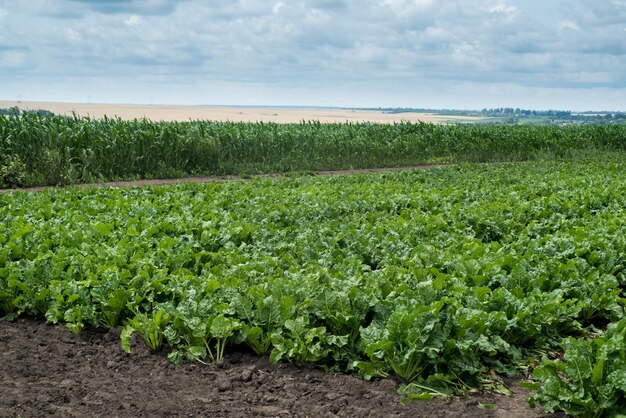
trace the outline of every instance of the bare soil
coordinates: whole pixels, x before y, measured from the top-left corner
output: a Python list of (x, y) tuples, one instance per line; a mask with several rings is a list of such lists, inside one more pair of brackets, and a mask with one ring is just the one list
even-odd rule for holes
[[(208, 366), (197, 363), (174, 365), (168, 362), (165, 352), (150, 352), (142, 343), (135, 341), (131, 355), (122, 351), (119, 340), (119, 330), (100, 331), (87, 329), (75, 336), (63, 326), (54, 326), (25, 317), (14, 322), (0, 321), (0, 417), (37, 417), (41, 416), (90, 417), (308, 417), (530, 417), (550, 416), (537, 409), (530, 409), (525, 400), (527, 393), (519, 387), (519, 378), (506, 381), (513, 393), (511, 397), (486, 393), (477, 394), (462, 398), (402, 403), (402, 397), (396, 393), (397, 382), (389, 379), (366, 381), (351, 375), (334, 375), (317, 368), (286, 363), (271, 365), (266, 358), (240, 352), (231, 352), (221, 364)], [(489, 404), (495, 404), (494, 408), (484, 409)]]

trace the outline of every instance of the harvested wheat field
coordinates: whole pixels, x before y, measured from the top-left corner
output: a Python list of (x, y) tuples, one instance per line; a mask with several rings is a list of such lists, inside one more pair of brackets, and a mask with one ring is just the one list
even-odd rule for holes
[(21, 109), (28, 110), (44, 109), (60, 115), (69, 115), (75, 113), (81, 116), (89, 116), (94, 118), (113, 117), (130, 120), (140, 118), (145, 118), (157, 121), (173, 121), (206, 120), (244, 122), (256, 122), (297, 123), (303, 121), (319, 121), (323, 123), (366, 122), (391, 123), (404, 121), (417, 122), (443, 123), (449, 121), (457, 121), (480, 120), (481, 118), (436, 115), (431, 113), (404, 113), (394, 114), (373, 110), (355, 110), (338, 108), (251, 107), (194, 105), (190, 106), (176, 105), (108, 104), (44, 102), (26, 101), (19, 102), (13, 101), (0, 101), (0, 108), (7, 108), (17, 106)]

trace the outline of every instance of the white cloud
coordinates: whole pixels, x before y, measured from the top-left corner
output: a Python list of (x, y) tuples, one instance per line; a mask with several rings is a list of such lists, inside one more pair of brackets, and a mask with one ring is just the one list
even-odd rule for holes
[(7, 51), (0, 51), (0, 68), (15, 68), (22, 67), (25, 63), (25, 54), (22, 52), (9, 50)]
[(79, 41), (81, 40), (81, 36), (80, 35), (77, 31), (70, 28), (69, 28), (65, 30), (65, 35), (68, 41)]
[(514, 14), (518, 12), (519, 11), (518, 7), (514, 6), (510, 6), (503, 3), (498, 3), (490, 6), (486, 9), (491, 13), (504, 14)]
[(610, 83), (614, 80), (612, 74), (605, 72), (581, 72), (575, 76), (575, 81), (583, 83), (592, 83), (603, 84)]
[(483, 60), (477, 43), (471, 44), (467, 42), (461, 42), (452, 46), (452, 59), (456, 64), (461, 65), (465, 68), (484, 68), (485, 64)]
[(349, 52), (349, 56), (353, 59), (361, 63), (376, 62), (384, 62), (386, 59), (386, 49), (379, 47), (371, 42), (366, 44), (358, 44), (354, 49)]
[[(240, 103), (245, 103), (245, 91), (251, 91), (250, 101), (261, 102), (263, 93), (267, 103), (297, 101), (301, 104), (333, 104), (360, 105), (364, 103), (411, 105), (411, 98), (426, 97), (434, 103), (457, 103), (477, 97), (482, 88), (484, 100), (522, 100), (525, 93), (534, 99), (544, 97), (536, 91), (570, 91), (569, 99), (590, 86), (605, 89), (607, 100), (622, 96), (626, 85), (625, 0), (598, 1), (572, 0), (566, 9), (556, 2), (497, 0), (379, 0), (371, 3), (358, 0), (217, 0), (210, 2), (198, 0), (34, 0), (12, 4), (9, 20), (0, 8), (0, 79), (5, 80), (2, 90), (7, 96), (18, 90), (51, 91), (52, 86), (65, 86), (67, 91), (85, 89), (97, 84), (101, 90), (140, 101), (163, 94), (190, 103), (217, 103), (212, 91), (238, 84)], [(452, 90), (445, 95), (440, 86), (472, 85), (455, 96)], [(28, 65), (28, 71), (15, 71), (16, 67)], [(236, 100), (225, 95), (219, 100)]]
[(388, 7), (396, 14), (402, 16), (410, 15), (428, 9), (435, 4), (434, 0), (382, 0), (381, 5)]
[(501, 24), (502, 23), (511, 25), (520, 14), (520, 9), (516, 6), (509, 5), (501, 2), (492, 3), (484, 9), (497, 19), (499, 19)]
[(278, 1), (280, 2), (275, 3), (272, 9), (272, 13), (274, 14), (278, 14), (279, 13), (281, 9), (285, 8), (286, 4), (282, 1)]
[(568, 29), (571, 30), (576, 31), (580, 31), (580, 28), (577, 23), (571, 20), (563, 20), (558, 23), (558, 28), (560, 33)]
[(317, 24), (328, 21), (330, 19), (330, 15), (324, 11), (319, 9), (311, 9), (307, 11), (304, 20), (305, 23), (312, 24)]
[(128, 19), (124, 20), (124, 24), (131, 27), (134, 27), (140, 24), (142, 20), (139, 16), (135, 15), (131, 15)]

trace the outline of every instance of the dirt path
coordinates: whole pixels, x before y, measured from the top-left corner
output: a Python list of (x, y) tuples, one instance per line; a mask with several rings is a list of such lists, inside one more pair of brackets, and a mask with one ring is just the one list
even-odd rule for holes
[(91, 417), (336, 417), (529, 417), (549, 416), (528, 407), (525, 401), (526, 392), (513, 380), (508, 381), (513, 397), (491, 394), (478, 394), (463, 398), (414, 402), (404, 405), (395, 391), (397, 383), (392, 380), (364, 381), (356, 376), (334, 375), (313, 367), (285, 363), (270, 365), (266, 358), (238, 352), (227, 355), (223, 364), (206, 366), (198, 363), (189, 363), (177, 366), (169, 363), (163, 353), (150, 353), (142, 343), (135, 343), (131, 355), (121, 351), (118, 329), (107, 332), (84, 330), (76, 336), (62, 326), (54, 326), (30, 319), (20, 319), (14, 322), (0, 321), (0, 417), (36, 417), (40, 416)]
[[(143, 186), (155, 186), (186, 183), (207, 183), (248, 180), (256, 178), (284, 178), (289, 176), (289, 174), (274, 173), (276, 174), (261, 174), (245, 177), (235, 175), (223, 176), (189, 177), (170, 179), (156, 179), (124, 181), (120, 181), (86, 184), (78, 184), (67, 186), (43, 186), (12, 189), (0, 189), (0, 193), (4, 193), (13, 191), (34, 192), (43, 191), (48, 189), (73, 187), (80, 188), (106, 187), (115, 188), (123, 188)], [(313, 172), (312, 175), (319, 176), (329, 176), (372, 173), (383, 172), (394, 172), (408, 170), (425, 170), (450, 166), (442, 164), (436, 165), (427, 165), (405, 166), (400, 167), (380, 168), (337, 170), (333, 170)]]

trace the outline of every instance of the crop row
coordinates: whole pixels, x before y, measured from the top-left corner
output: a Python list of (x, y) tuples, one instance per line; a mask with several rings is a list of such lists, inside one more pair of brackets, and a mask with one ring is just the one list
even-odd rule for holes
[(92, 119), (25, 114), (0, 117), (0, 187), (95, 182), (104, 180), (279, 172), (399, 166), (423, 163), (504, 161), (515, 161), (542, 158), (558, 158), (600, 150), (626, 150), (626, 126), (571, 126), (567, 127), (495, 126), (454, 126), (402, 123), (390, 125), (365, 123), (325, 124), (310, 122), (295, 124), (212, 122), (206, 121), (174, 122), (153, 122), (146, 120)]
[(128, 349), (131, 336), (138, 333), (150, 348), (168, 347), (170, 360), (219, 361), (226, 350), (241, 344), (276, 361), (314, 362), (338, 371), (357, 371), (366, 377), (395, 375), (434, 394), (447, 393), (495, 383), (493, 374), (512, 374), (526, 360), (559, 344), (563, 336), (584, 336), (624, 317), (626, 269), (626, 164), (620, 154), (608, 161), (546, 162), (449, 168), (384, 174), (323, 178), (296, 178), (217, 184), (121, 189), (50, 190), (42, 193), (13, 193), (0, 195), (0, 315), (36, 315), (79, 332), (84, 326), (103, 327), (124, 326), (121, 343)]

